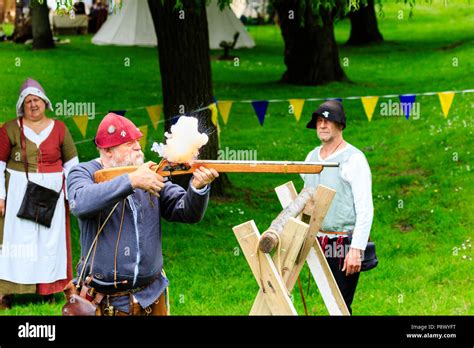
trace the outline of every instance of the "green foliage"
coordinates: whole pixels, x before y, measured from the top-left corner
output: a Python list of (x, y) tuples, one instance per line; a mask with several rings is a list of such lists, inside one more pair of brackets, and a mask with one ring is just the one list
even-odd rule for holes
[[(404, 3), (409, 5), (410, 9), (409, 16), (409, 18), (412, 18), (413, 16), (413, 9), (415, 5), (415, 0), (403, 0)], [(398, 2), (401, 0), (396, 0), (396, 2)]]
[[(381, 117), (378, 105), (371, 123), (367, 121), (360, 100), (344, 100), (348, 120), (345, 139), (366, 153), (372, 171), (375, 214), (371, 238), (376, 242), (380, 265), (372, 271), (362, 274), (353, 305), (354, 315), (473, 315), (472, 262), (462, 256), (473, 255), (466, 240), (473, 241), (474, 167), (473, 113), (474, 93), (455, 96), (448, 119), (443, 117), (437, 96), (419, 97), (421, 116), (419, 120), (406, 121), (404, 117)], [(409, 5), (384, 3), (385, 17), (378, 23), (387, 41), (381, 45), (363, 48), (340, 46), (340, 59), (349, 58), (351, 64), (344, 68), (352, 83), (336, 83), (315, 87), (292, 86), (276, 83), (284, 70), (282, 38), (278, 26), (257, 26), (248, 28), (258, 45), (253, 49), (236, 51), (240, 58), (239, 68), (231, 62), (212, 60), (214, 93), (218, 100), (245, 100), (357, 96), (470, 89), (474, 72), (473, 8), (458, 3), (449, 6), (417, 4), (415, 16), (410, 21), (397, 19), (398, 10), (409, 11)], [(172, 315), (248, 315), (258, 288), (231, 228), (252, 218), (262, 232), (281, 209), (272, 188), (292, 179), (299, 191), (303, 181), (296, 175), (230, 174), (233, 187), (227, 199), (212, 199), (203, 222), (193, 225), (163, 223), (164, 267), (171, 282), (170, 289)], [(51, 101), (95, 102), (97, 111), (145, 106), (161, 103), (161, 84), (155, 48), (138, 48), (95, 46), (90, 44), (91, 36), (70, 36), (72, 43), (47, 52), (31, 52), (25, 45), (3, 44), (0, 53), (0, 71), (3, 79), (0, 85), (0, 123), (14, 117), (18, 88), (26, 77), (36, 78), (42, 83)], [(221, 124), (221, 148), (258, 150), (258, 160), (302, 160), (318, 142), (313, 131), (305, 129), (305, 123), (320, 102), (306, 102), (300, 123), (296, 122), (286, 103), (270, 103), (264, 127), (260, 126), (250, 104), (236, 103), (232, 106), (228, 125)], [(16, 296), (17, 306), (0, 314), (23, 315), (58, 315), (64, 301), (61, 295), (56, 295), (57, 305), (40, 304), (33, 296)], [(163, 140), (163, 122), (154, 131), (144, 109), (128, 111), (127, 115), (138, 125), (149, 124), (149, 143)], [(328, 315), (313, 280), (307, 301), (312, 315)], [(91, 140), (78, 144), (81, 162), (98, 156)], [(351, 24), (343, 19), (335, 28), (336, 41), (341, 44), (347, 40)], [(80, 252), (77, 221), (72, 220), (74, 265)], [(74, 139), (81, 142), (82, 136), (71, 119), (65, 119)], [(102, 115), (89, 122), (87, 138), (92, 138)], [(297, 289), (293, 294), (298, 313), (305, 314)], [(302, 271), (303, 289), (307, 287), (307, 268)], [(131, 67), (124, 68), (123, 57), (130, 57)], [(71, 70), (71, 62), (81, 66), (80, 72)], [(13, 63), (18, 56), (23, 61), (20, 68)], [(452, 66), (453, 56), (459, 59), (459, 67)], [(147, 148), (147, 159), (157, 159)], [(459, 161), (453, 161), (453, 152), (458, 153)], [(399, 200), (403, 200), (403, 208), (399, 208)]]
[[(232, 1), (233, 0), (218, 0), (218, 5), (221, 10), (222, 10), (226, 7), (229, 7)], [(208, 3), (211, 1), (209, 0), (206, 2)]]
[[(310, 7), (314, 20), (315, 25), (319, 26), (323, 26), (323, 19), (321, 11), (328, 12), (337, 19), (340, 18), (344, 18), (349, 12), (358, 10), (360, 6), (364, 6), (367, 2), (367, 0), (347, 0), (346, 2), (339, 0), (298, 0), (294, 9), (295, 20), (299, 20), (299, 24), (302, 28), (305, 24), (305, 18), (306, 8)], [(286, 5), (285, 0), (271, 0), (270, 3), (277, 8), (282, 5)]]

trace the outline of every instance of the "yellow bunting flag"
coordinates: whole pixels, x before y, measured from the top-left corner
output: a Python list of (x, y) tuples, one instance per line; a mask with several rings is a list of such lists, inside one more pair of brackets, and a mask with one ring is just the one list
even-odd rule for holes
[(0, 128), (3, 126), (4, 122), (0, 122)]
[(79, 115), (77, 116), (73, 116), (73, 119), (76, 125), (79, 129), (84, 138), (85, 137), (87, 128), (88, 120), (88, 116), (86, 115)]
[(440, 101), (443, 113), (445, 118), (447, 118), (449, 112), (454, 96), (454, 92), (440, 92), (438, 94)]
[(305, 100), (303, 99), (289, 99), (289, 104), (290, 102), (292, 112), (295, 116), (297, 122), (299, 122), (303, 108)]
[(212, 123), (217, 127), (217, 122), (218, 112), (217, 108), (216, 103), (214, 103), (209, 105), (209, 109), (210, 109), (212, 113), (211, 118)]
[(372, 117), (379, 98), (378, 96), (369, 96), (365, 97), (361, 97), (362, 103), (367, 117), (370, 123)]
[(139, 129), (142, 133), (143, 135), (139, 142), (141, 147), (144, 151), (147, 143), (147, 138), (148, 126), (146, 125), (142, 126), (140, 126)]
[(227, 124), (230, 112), (231, 106), (232, 108), (233, 101), (218, 101), (217, 104), (219, 111), (224, 122), (224, 124)]
[(152, 105), (154, 106), (150, 106), (146, 107), (149, 117), (154, 128), (156, 131), (160, 118), (162, 109), (161, 105)]

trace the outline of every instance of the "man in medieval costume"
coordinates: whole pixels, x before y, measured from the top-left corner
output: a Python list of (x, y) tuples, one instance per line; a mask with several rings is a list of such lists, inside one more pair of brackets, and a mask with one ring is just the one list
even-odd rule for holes
[(310, 129), (316, 129), (316, 135), (323, 144), (313, 149), (306, 157), (306, 161), (322, 162), (327, 161), (340, 163), (340, 167), (326, 168), (319, 174), (301, 174), (306, 187), (317, 187), (320, 183), (336, 191), (334, 199), (323, 222), (322, 227), (317, 236), (340, 291), (350, 312), (361, 269), (363, 253), (367, 246), (373, 218), (371, 171), (365, 156), (361, 151), (343, 139), (343, 131), (346, 126), (346, 119), (342, 103), (335, 100), (325, 101), (312, 115), (312, 118), (306, 126)]
[[(98, 304), (98, 315), (122, 316), (129, 315), (166, 315), (168, 311), (166, 292), (168, 281), (163, 272), (161, 217), (174, 222), (196, 223), (202, 219), (209, 200), (210, 184), (219, 174), (214, 170), (201, 167), (195, 170), (187, 190), (165, 179), (150, 169), (154, 162), (144, 163), (144, 156), (139, 143), (142, 133), (132, 122), (124, 117), (109, 112), (99, 125), (95, 141), (100, 154), (99, 158), (75, 166), (71, 171), (68, 178), (68, 190), (72, 212), (78, 219), (80, 228), (81, 258), (77, 268), (78, 278), (73, 282), (82, 290), (87, 287), (87, 296)], [(132, 173), (120, 175), (109, 181), (98, 183), (94, 183), (94, 173), (100, 169), (117, 168), (130, 165), (140, 166)]]

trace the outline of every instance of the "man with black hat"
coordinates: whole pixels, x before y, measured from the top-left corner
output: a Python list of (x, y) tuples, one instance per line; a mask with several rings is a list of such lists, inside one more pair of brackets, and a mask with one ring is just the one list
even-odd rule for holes
[(311, 151), (306, 157), (306, 161), (322, 162), (327, 161), (341, 163), (338, 168), (326, 168), (319, 174), (303, 174), (302, 177), (305, 183), (305, 187), (315, 187), (320, 184), (336, 190), (336, 194), (325, 218), (321, 229), (318, 234), (318, 238), (329, 265), (350, 312), (352, 313), (351, 306), (359, 277), (361, 268), (362, 255), (367, 245), (373, 218), (373, 208), (371, 184), (371, 171), (364, 154), (343, 139), (343, 131), (346, 126), (346, 119), (342, 103), (335, 100), (329, 100), (320, 105), (314, 113), (306, 128), (316, 129), (316, 134), (322, 144)]

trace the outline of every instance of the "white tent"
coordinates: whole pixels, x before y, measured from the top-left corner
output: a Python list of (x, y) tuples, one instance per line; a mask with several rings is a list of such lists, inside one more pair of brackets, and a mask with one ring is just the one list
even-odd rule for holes
[[(143, 46), (157, 46), (157, 40), (151, 15), (148, 5), (147, 0), (127, 0), (123, 2), (122, 9), (111, 15), (93, 38), (92, 42), (97, 45)], [(246, 30), (244, 26), (229, 7), (220, 12), (216, 0), (212, 0), (207, 8), (207, 12), (210, 46), (211, 49), (220, 49), (219, 45), (221, 41), (233, 42), (233, 37), (236, 32), (240, 33), (238, 40), (236, 44), (236, 48), (250, 48), (255, 46), (255, 43)]]
[(266, 18), (271, 14), (268, 12), (269, 2), (271, 0), (232, 0), (230, 6), (233, 11), (238, 18), (246, 17), (247, 19), (251, 19)]
[(230, 6), (233, 11), (237, 17), (238, 18), (242, 18), (240, 17), (244, 16), (248, 18), (258, 18), (259, 12), (256, 10), (264, 7), (260, 4), (261, 2), (256, 3), (256, 1), (244, 0), (233, 0), (230, 4)]
[(255, 42), (249, 34), (241, 21), (236, 16), (232, 10), (228, 7), (224, 8), (221, 12), (217, 4), (217, 0), (212, 0), (206, 9), (208, 21), (210, 49), (218, 49), (220, 42), (225, 41), (233, 42), (233, 35), (237, 32), (240, 32), (235, 48), (251, 48), (255, 46)]

